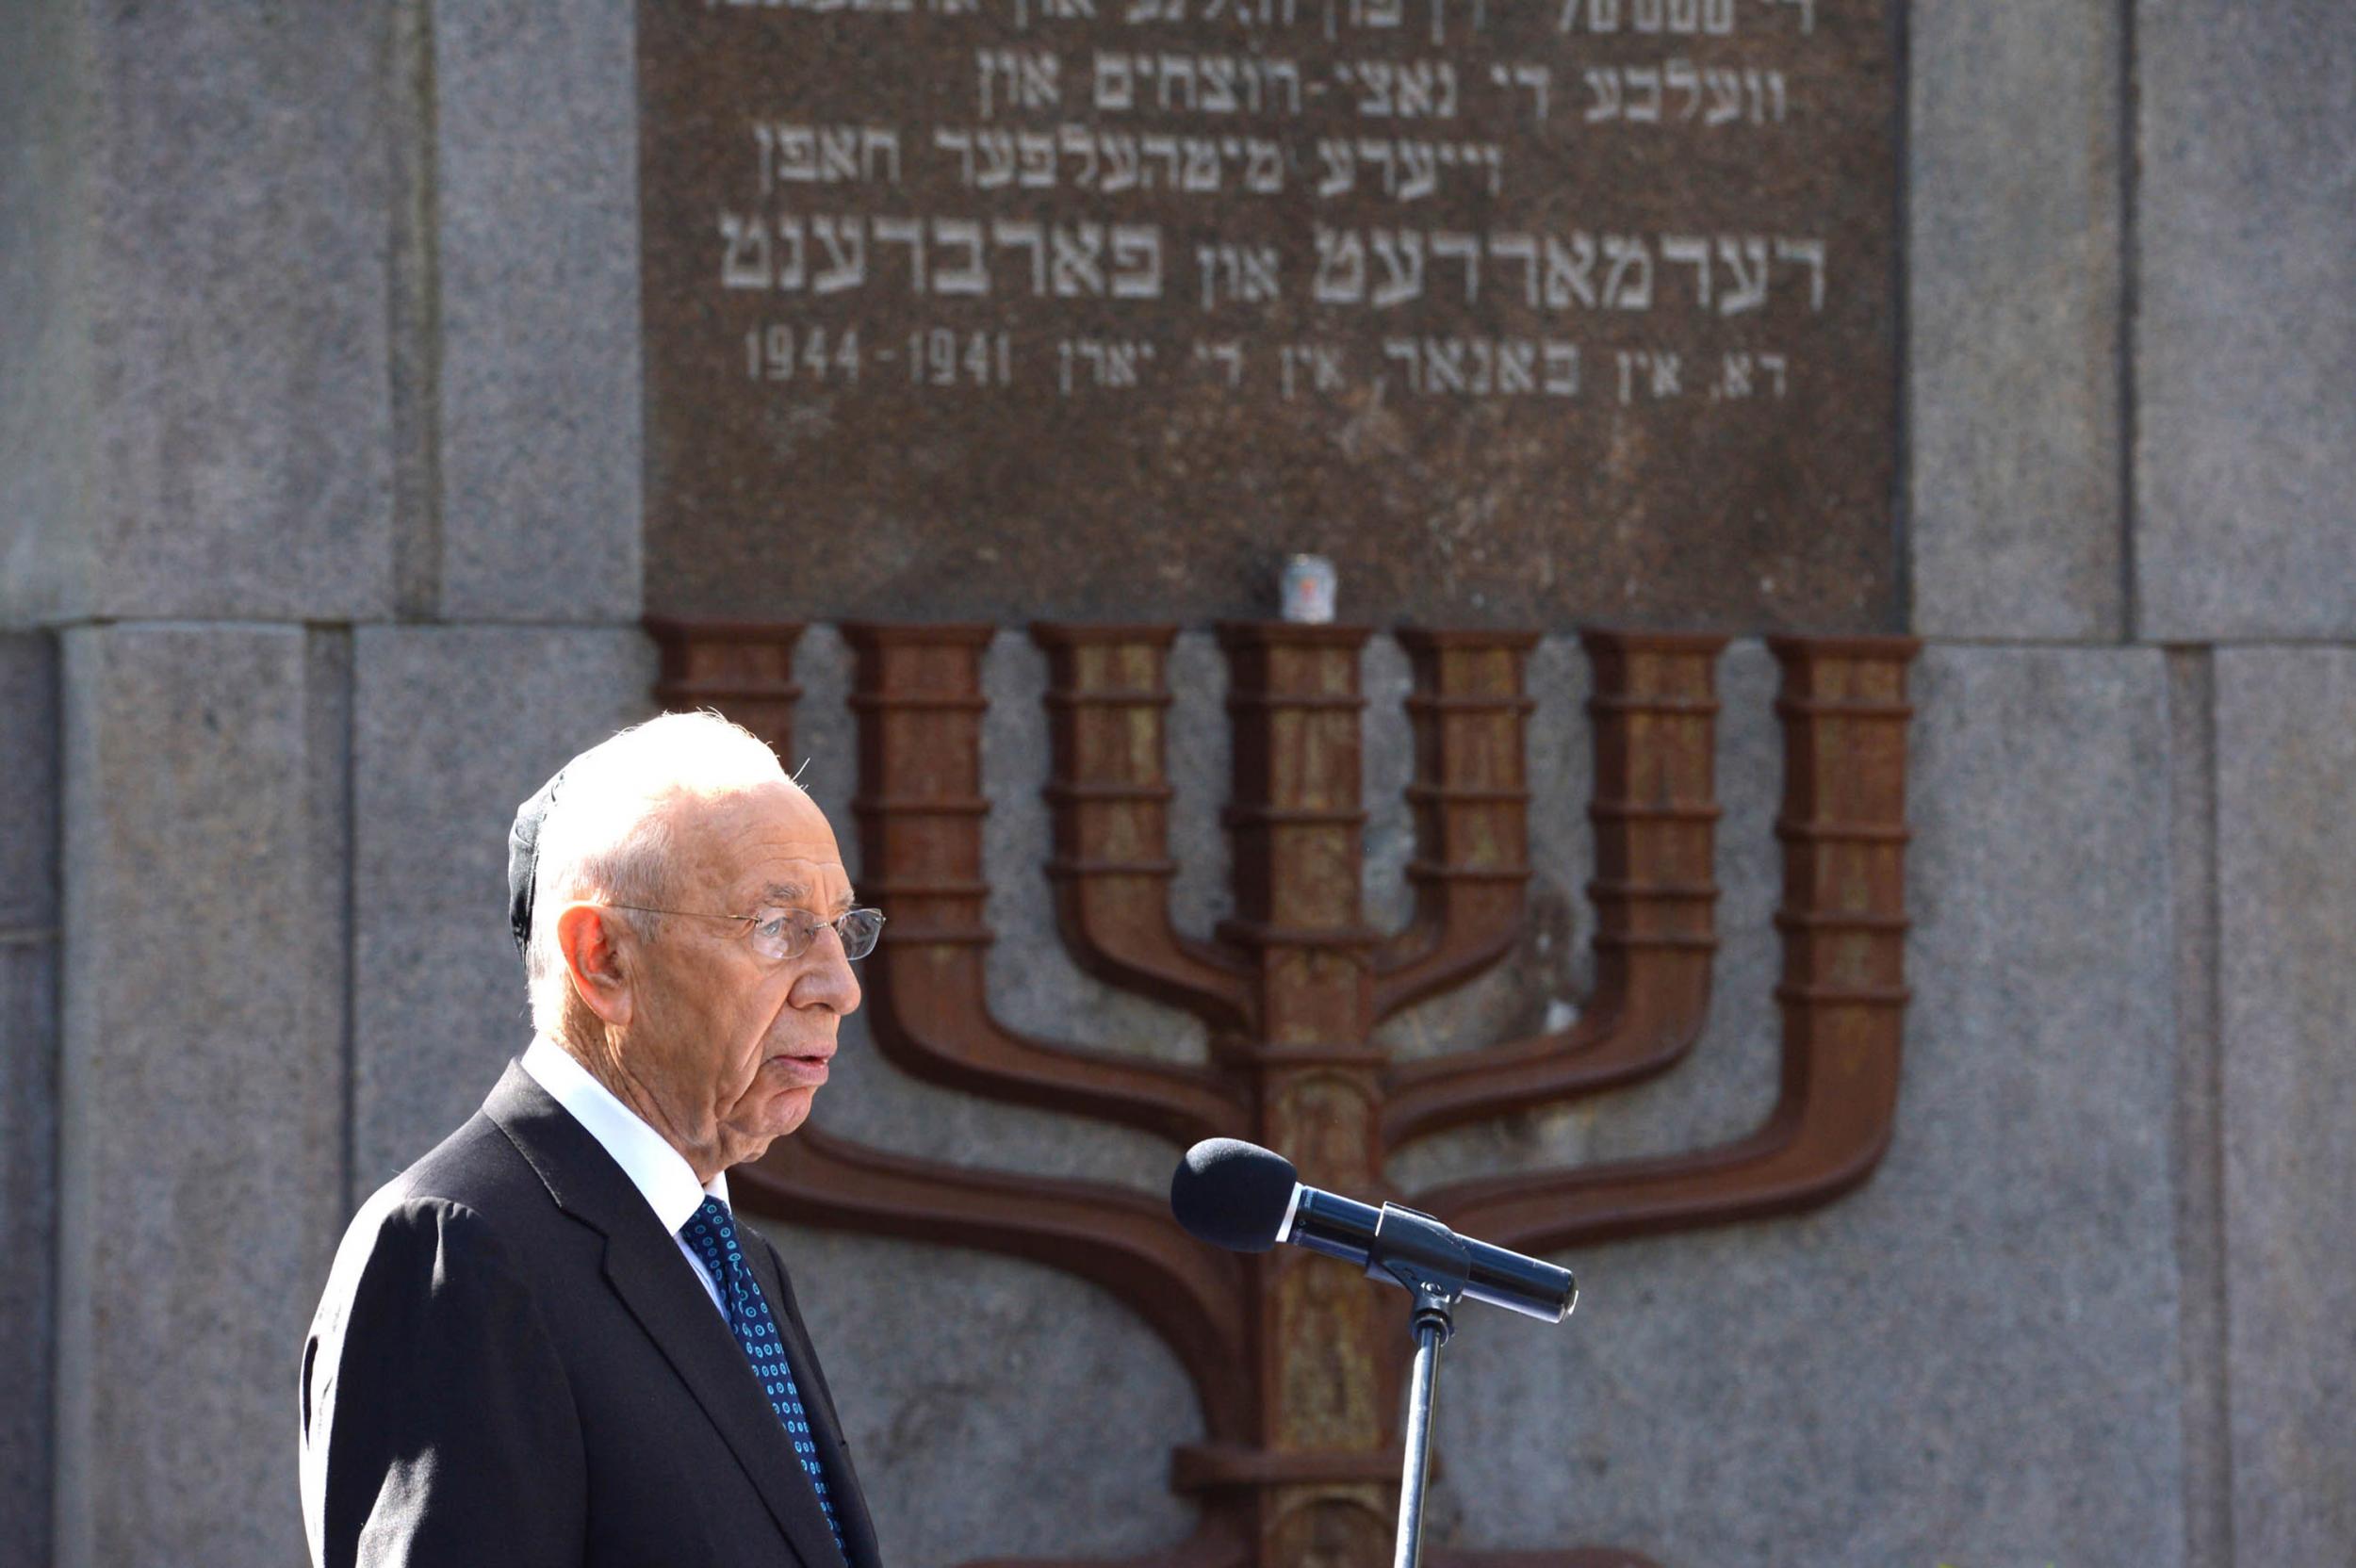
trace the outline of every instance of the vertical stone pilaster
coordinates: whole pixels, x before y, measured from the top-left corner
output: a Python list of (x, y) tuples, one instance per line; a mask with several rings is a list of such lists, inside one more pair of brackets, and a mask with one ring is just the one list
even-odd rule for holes
[(90, 476), (60, 534), (93, 552), (84, 598), (57, 607), (57, 615), (346, 621), (385, 614), (391, 607), (386, 129), (388, 13), (370, 7), (320, 14), (309, 8), (207, 3), (161, 7), (93, 6), (91, 100), (77, 133), (90, 139), (91, 263), (66, 328), (89, 343)]
[(57, 718), (55, 645), (45, 633), (0, 633), (0, 1386), (11, 1391), (0, 1404), (0, 1568), (36, 1568), (50, 1561), (51, 1440), (54, 1357), (57, 1065)]
[(2356, 1052), (2349, 1049), (2348, 1020), (2356, 1015), (2356, 968), (2348, 963), (2349, 932), (2356, 927), (2356, 825), (2347, 802), (2356, 765), (2356, 649), (2226, 649), (2216, 656), (2217, 853), (2225, 1373), (2232, 1463), (2231, 1520), (2233, 1561), (2242, 1568), (2356, 1559), (2356, 1264), (2347, 1244), (2347, 1195), (2356, 1188)]
[(56, 1560), (70, 1567), (220, 1562), (292, 1563), (304, 1550), (294, 1497), (294, 1386), (303, 1333), (345, 1215), (349, 640), (341, 633), (276, 626), (159, 624), (78, 628), (64, 635), (65, 991), (61, 1096)]
[(1908, 8), (1908, 389), (1912, 629), (1933, 637), (2062, 639), (2114, 638), (2125, 630), (2119, 449), (2122, 195), (2120, 155), (2128, 89), (2121, 64), (2121, 12), (2114, 0), (2030, 0), (2002, 7), (1918, 5)]
[(2137, 635), (2169, 642), (2356, 637), (2356, 546), (2348, 499), (2356, 472), (2356, 317), (2347, 305), (2356, 287), (2356, 10), (2335, 0), (2242, 6), (2224, 0), (2135, 0), (2139, 170), (2135, 233), (2135, 588)]
[(79, 515), (90, 481), (91, 340), (85, 325), (93, 307), (90, 190), (97, 156), (91, 131), (90, 7), (53, 0), (10, 6), (0, 57), (0, 363), (8, 368), (0, 378), (0, 624), (22, 625), (51, 619), (87, 601), (97, 564), (95, 531)]
[(629, 621), (640, 609), (641, 466), (637, 93), (634, 8), (626, 4), (450, 5), (417, 0), (431, 10), (433, 315), (438, 532), (438, 613), (460, 620)]

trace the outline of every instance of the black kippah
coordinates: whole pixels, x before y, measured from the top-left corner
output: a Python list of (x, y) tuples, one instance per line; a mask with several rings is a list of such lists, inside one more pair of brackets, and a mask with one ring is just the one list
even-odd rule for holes
[(532, 928), (540, 837), (544, 820), (570, 763), (566, 764), (518, 808), (509, 834), (508, 876), (511, 929), (520, 956), (528, 950)]

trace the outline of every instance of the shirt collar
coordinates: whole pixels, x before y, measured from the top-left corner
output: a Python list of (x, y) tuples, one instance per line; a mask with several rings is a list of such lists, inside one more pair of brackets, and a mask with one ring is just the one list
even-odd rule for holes
[(667, 1233), (675, 1235), (709, 1196), (728, 1204), (726, 1172), (719, 1173), (709, 1186), (699, 1184), (685, 1158), (559, 1044), (544, 1036), (535, 1037), (521, 1058), (520, 1067), (597, 1141), (640, 1191)]

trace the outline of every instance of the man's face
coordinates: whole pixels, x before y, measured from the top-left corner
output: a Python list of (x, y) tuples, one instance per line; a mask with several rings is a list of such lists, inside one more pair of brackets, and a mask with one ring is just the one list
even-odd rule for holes
[[(859, 1005), (860, 990), (836, 931), (822, 929), (802, 955), (778, 962), (757, 954), (743, 923), (663, 916), (659, 939), (645, 950), (624, 1054), (629, 1071), (655, 1098), (674, 1134), (697, 1147), (690, 1161), (717, 1168), (760, 1157), (773, 1140), (800, 1127), (828, 1072), (840, 1020)], [(663, 901), (670, 908), (735, 916), (767, 908), (803, 909), (829, 921), (851, 906), (852, 891), (831, 827), (805, 793), (783, 781), (710, 800), (682, 802), (673, 819), (675, 881)]]

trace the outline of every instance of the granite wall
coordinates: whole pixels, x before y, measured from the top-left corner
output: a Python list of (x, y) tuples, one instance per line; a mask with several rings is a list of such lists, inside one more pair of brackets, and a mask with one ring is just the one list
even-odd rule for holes
[[(1635, 1545), (1669, 1563), (2294, 1565), (2356, 1560), (2356, 1257), (2339, 1210), (2356, 1173), (2355, 920), (2356, 528), (2356, 11), (2332, 2), (1917, 6), (1909, 23), (1907, 497), (1917, 694), (1906, 1077), (1894, 1147), (1870, 1186), (1812, 1217), (1581, 1253), (1582, 1310), (1562, 1331), (1473, 1323), (1451, 1354), (1434, 1532), (1464, 1546)], [(500, 838), (513, 805), (570, 751), (646, 708), (652, 656), (637, 628), (640, 525), (631, 8), (620, 4), (352, 8), (26, 0), (0, 55), (0, 1565), (300, 1561), (292, 1465), (294, 1352), (340, 1223), (359, 1198), (462, 1117), (526, 1032), (500, 907)], [(1186, 1531), (1166, 1457), (1200, 1422), (1174, 1360), (1092, 1287), (1005, 1259), (783, 1228), (894, 1560), (1146, 1551)], [(1772, 1096), (1775, 754), (1771, 662), (1742, 641), (1723, 660), (1722, 953), (1716, 1011), (1691, 1065), (1645, 1088), (1434, 1139), (1400, 1158), (1403, 1181), (1689, 1147), (1750, 1126)], [(1080, 976), (1055, 944), (1043, 877), (1041, 661), (1011, 633), (989, 658), (995, 1001), (1018, 1026), (1171, 1055), (1202, 1049), (1192, 1025)], [(1585, 668), (1559, 637), (1533, 661), (1541, 923), (1503, 973), (1401, 1020), (1394, 1048), (1427, 1051), (1562, 1013), (1585, 978)], [(838, 1131), (960, 1159), (1160, 1185), (1172, 1153), (1155, 1141), (954, 1098), (896, 1076), (857, 1032), (819, 1114)], [(1177, 650), (1182, 918), (1199, 929), (1224, 906), (1222, 670), (1203, 637)], [(1403, 916), (1404, 661), (1385, 639), (1367, 652), (1371, 906)], [(852, 788), (843, 644), (824, 627), (804, 643), (806, 777), (840, 823)]]

